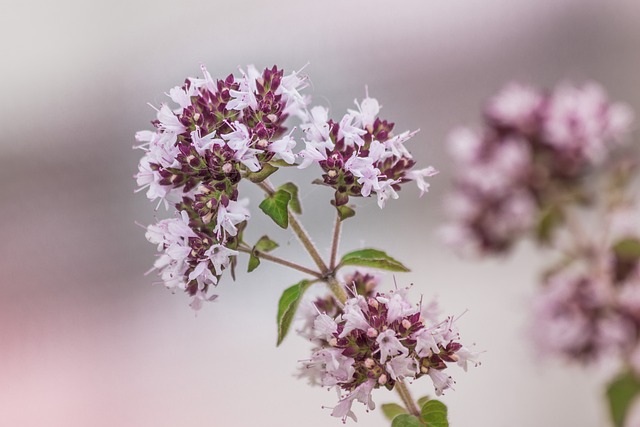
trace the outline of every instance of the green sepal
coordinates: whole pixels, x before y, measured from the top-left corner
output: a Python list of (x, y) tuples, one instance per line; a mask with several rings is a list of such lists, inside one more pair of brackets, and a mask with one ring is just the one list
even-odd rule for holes
[(395, 403), (381, 404), (381, 409), (383, 413), (387, 419), (392, 420), (397, 416), (401, 414), (406, 414), (407, 412), (405, 408)]
[(436, 400), (428, 400), (422, 405), (421, 410), (421, 417), (425, 424), (429, 427), (448, 427), (449, 425), (447, 416), (448, 412), (446, 405), (440, 401)]
[(278, 306), (277, 322), (278, 330), (277, 346), (279, 346), (285, 338), (294, 319), (298, 307), (304, 293), (310, 286), (313, 282), (307, 280), (303, 280), (298, 283), (286, 289), (283, 293), (279, 301)]
[(267, 215), (274, 220), (276, 224), (285, 229), (288, 227), (288, 205), (291, 199), (291, 194), (284, 190), (279, 190), (267, 197), (260, 203), (259, 208)]
[(384, 252), (379, 250), (369, 248), (348, 253), (343, 256), (340, 263), (341, 266), (347, 266), (345, 265), (371, 267), (390, 271), (403, 272), (409, 272), (410, 270), (401, 263), (388, 255)]
[(260, 171), (254, 172), (250, 172), (245, 175), (246, 178), (255, 183), (259, 183), (263, 181), (279, 169), (279, 168), (268, 163), (265, 163)]
[(278, 189), (286, 191), (291, 195), (291, 199), (289, 203), (289, 207), (294, 213), (298, 214), (302, 214), (302, 210), (301, 205), (298, 194), (299, 193), (298, 188), (294, 183), (289, 182), (280, 186)]
[(395, 417), (392, 422), (391, 427), (424, 427), (424, 424), (416, 417), (412, 415), (408, 414), (400, 414)]
[(631, 372), (625, 372), (618, 376), (608, 385), (606, 393), (612, 419), (613, 419), (615, 427), (621, 427), (625, 424), (625, 420), (629, 410), (636, 398), (640, 396), (640, 380)]

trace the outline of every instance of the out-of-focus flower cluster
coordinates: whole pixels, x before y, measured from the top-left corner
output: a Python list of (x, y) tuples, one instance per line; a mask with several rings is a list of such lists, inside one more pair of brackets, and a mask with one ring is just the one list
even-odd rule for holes
[(539, 238), (545, 238), (554, 222), (560, 219), (555, 205), (561, 200), (586, 198), (583, 189), (585, 175), (595, 166), (606, 160), (611, 150), (623, 141), (631, 125), (633, 114), (627, 106), (610, 101), (601, 87), (594, 83), (588, 83), (582, 86), (564, 84), (547, 93), (519, 84), (510, 84), (488, 103), (484, 111), (485, 121), (483, 131), (475, 132), (465, 128), (451, 134), (449, 145), (456, 166), (454, 191), (447, 203), (451, 223), (442, 230), (445, 240), (460, 251), (467, 253), (493, 253), (507, 251), (516, 240), (527, 232), (537, 229)]
[(373, 390), (382, 387), (392, 391), (397, 381), (405, 379), (416, 379), (426, 375), (430, 376), (438, 396), (455, 383), (447, 371), (448, 363), (456, 363), (466, 370), (469, 363), (478, 364), (478, 354), (461, 345), (453, 316), (438, 321), (437, 305), (431, 304), (426, 307), (410, 303), (406, 296), (408, 288), (384, 293), (374, 291), (376, 280), (356, 272), (354, 291), (358, 292), (342, 306), (333, 301), (325, 312), (320, 308), (327, 300), (321, 298), (312, 321), (307, 318), (306, 329), (301, 332), (312, 341), (315, 347), (311, 358), (303, 363), (299, 376), (308, 378), (311, 384), (337, 388), (340, 393), (340, 401), (333, 409), (332, 415), (343, 419), (356, 417), (351, 408), (354, 401), (359, 401), (371, 409), (375, 407), (371, 394)]
[(376, 99), (367, 97), (359, 103), (355, 101), (358, 110), (349, 110), (338, 123), (330, 119), (328, 109), (320, 106), (312, 108), (308, 117), (308, 122), (302, 125), (305, 135), (305, 148), (299, 153), (302, 158), (301, 169), (317, 162), (323, 170), (322, 183), (335, 189), (335, 206), (347, 205), (350, 197), (356, 196), (369, 197), (373, 192), (377, 196), (378, 204), (382, 209), (389, 198), (397, 199), (401, 184), (410, 180), (415, 181), (422, 194), (428, 190), (429, 186), (425, 179), (438, 173), (432, 166), (422, 169), (413, 169), (415, 162), (404, 144), (417, 133), (408, 131), (393, 135), (394, 124), (379, 118), (380, 105)]
[(533, 335), (541, 353), (562, 355), (567, 359), (587, 363), (596, 361), (605, 356), (621, 356), (640, 374), (640, 230), (635, 219), (635, 231), (630, 230), (630, 211), (622, 211), (614, 218), (612, 238), (604, 250), (595, 245), (586, 252), (576, 268), (568, 268), (547, 276), (542, 293), (534, 300), (534, 314)]
[(148, 227), (147, 239), (157, 245), (160, 255), (154, 266), (168, 288), (184, 290), (194, 297), (192, 306), (197, 309), (203, 301), (213, 299), (207, 292), (212, 285), (216, 285), (223, 270), (234, 262), (240, 233), (250, 215), (246, 207), (247, 201), (238, 199), (238, 184), (244, 175), (261, 171), (274, 157), (291, 164), (296, 160), (293, 151), (295, 142), (287, 132), (283, 122), (291, 115), (305, 117), (307, 99), (298, 92), (307, 85), (306, 78), (295, 72), (288, 75), (276, 67), (260, 72), (251, 66), (239, 77), (229, 75), (226, 79), (215, 81), (203, 66), (203, 78), (188, 78), (184, 85), (170, 90), (168, 95), (175, 105), (162, 104), (157, 110), (157, 118), (152, 123), (156, 130), (137, 132), (136, 137), (145, 153), (139, 164), (139, 171), (136, 177), (140, 189), (146, 189), (148, 199), (174, 204), (180, 214), (175, 218), (163, 220)]

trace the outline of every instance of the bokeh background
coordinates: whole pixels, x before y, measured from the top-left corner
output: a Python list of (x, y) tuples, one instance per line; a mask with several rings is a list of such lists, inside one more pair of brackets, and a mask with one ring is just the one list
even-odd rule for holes
[[(213, 76), (224, 76), (249, 63), (297, 69), (307, 63), (315, 102), (328, 106), (338, 115), (364, 94), (365, 83), (383, 105), (384, 116), (396, 122), (399, 129), (422, 129), (410, 147), (421, 165), (433, 164), (443, 172), (432, 181), (432, 192), (419, 200), (416, 189), (403, 189), (401, 199), (380, 212), (373, 202), (362, 203), (358, 219), (347, 222), (342, 248), (381, 247), (414, 269), (395, 278), (400, 283), (414, 283), (414, 295), (437, 296), (447, 315), (468, 311), (460, 321), (464, 341), (486, 350), (481, 368), (456, 372), (457, 387), (445, 396), (453, 427), (606, 426), (607, 420), (601, 385), (613, 367), (584, 370), (541, 359), (527, 340), (527, 305), (542, 261), (526, 243), (509, 259), (480, 262), (462, 261), (440, 244), (435, 232), (443, 220), (442, 203), (451, 179), (445, 144), (447, 132), (461, 124), (478, 123), (480, 105), (505, 82), (515, 79), (548, 86), (565, 79), (601, 81), (614, 97), (640, 109), (640, 5), (637, 0), (517, 0), (293, 1), (141, 1), (36, 0), (0, 3), (0, 426), (104, 427), (123, 426), (340, 426), (321, 405), (334, 406), (335, 392), (311, 388), (293, 376), (297, 360), (308, 357), (308, 343), (292, 335), (276, 350), (275, 308), (281, 291), (299, 280), (299, 275), (265, 262), (252, 276), (241, 272), (236, 282), (226, 279), (218, 288), (220, 299), (194, 316), (184, 295), (173, 295), (143, 275), (154, 260), (154, 250), (134, 221), (146, 224), (167, 213), (155, 211), (142, 194), (135, 195), (132, 177), (141, 153), (132, 151), (134, 131), (147, 128), (155, 113), (145, 104), (164, 101), (163, 93), (206, 64)], [(331, 192), (308, 184), (318, 172), (310, 169), (294, 176), (304, 191), (305, 222), (321, 248), (328, 248), (333, 212), (326, 202)], [(280, 254), (308, 263), (292, 236), (276, 228), (256, 210), (248, 235), (254, 239), (266, 231), (281, 242)], [(357, 406), (361, 426), (388, 426), (380, 412), (367, 414)], [(410, 386), (417, 396), (434, 392), (426, 378)], [(391, 392), (374, 394), (378, 403), (397, 400)], [(252, 188), (243, 188), (256, 209), (259, 193)]]

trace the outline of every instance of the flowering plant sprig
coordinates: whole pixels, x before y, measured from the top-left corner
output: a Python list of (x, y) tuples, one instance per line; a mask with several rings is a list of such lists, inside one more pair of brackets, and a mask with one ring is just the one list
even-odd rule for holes
[[(287, 74), (275, 67), (261, 71), (250, 65), (242, 74), (215, 81), (203, 66), (203, 78), (191, 78), (169, 91), (168, 96), (176, 105), (163, 104), (158, 108), (153, 131), (138, 132), (135, 136), (144, 152), (136, 177), (140, 190), (145, 189), (150, 200), (175, 208), (175, 215), (147, 227), (146, 238), (158, 247), (159, 255), (154, 267), (167, 288), (184, 291), (192, 297), (191, 307), (196, 310), (217, 297), (212, 291), (228, 269), (234, 279), (239, 253), (248, 253), (248, 272), (254, 271), (264, 259), (303, 272), (307, 277), (284, 291), (279, 302), (277, 320), (279, 346), (290, 329), (305, 293), (314, 283), (323, 282), (332, 293), (331, 306), (316, 304), (317, 315), (336, 324), (333, 338), (326, 336), (330, 350), (348, 374), (331, 385), (350, 393), (332, 414), (343, 419), (348, 415), (355, 419), (348, 402), (365, 399), (371, 408), (370, 391), (381, 386), (398, 390), (406, 406), (398, 425), (406, 416), (423, 423), (435, 417), (446, 423), (446, 408), (438, 401), (429, 401), (421, 413), (403, 380), (428, 375), (433, 379), (438, 393), (451, 385), (449, 377), (442, 373), (448, 362), (475, 361), (475, 356), (459, 344), (452, 320), (437, 322), (407, 301), (403, 289), (387, 295), (355, 284), (369, 277), (357, 272), (347, 282), (340, 273), (345, 267), (365, 267), (397, 272), (409, 271), (407, 267), (381, 250), (368, 248), (350, 252), (337, 258), (342, 222), (355, 215), (355, 208), (348, 204), (350, 197), (368, 197), (375, 194), (381, 209), (389, 199), (396, 199), (403, 183), (415, 180), (422, 194), (428, 190), (426, 178), (437, 173), (434, 168), (414, 169), (415, 161), (404, 145), (416, 132), (393, 133), (394, 124), (378, 117), (380, 106), (377, 100), (367, 96), (337, 122), (330, 119), (327, 108), (317, 106), (309, 109), (309, 97), (301, 93), (308, 85), (308, 78), (300, 71)], [(336, 210), (331, 250), (327, 261), (320, 253), (298, 218), (302, 211), (298, 188), (292, 181), (275, 187), (269, 180), (280, 168), (299, 164), (299, 169), (317, 163), (323, 171), (321, 183), (335, 189), (331, 202)], [(247, 199), (241, 199), (241, 182), (254, 183), (266, 193), (258, 208), (282, 228), (292, 230), (314, 263), (312, 268), (272, 255), (278, 244), (265, 234), (253, 245), (244, 240), (244, 232), (251, 217)], [(296, 128), (287, 129), (292, 118), (297, 118), (305, 148), (296, 153)], [(350, 319), (361, 314), (370, 326), (364, 333)], [(374, 330), (378, 335), (396, 343), (393, 349), (382, 338), (370, 337)], [(363, 289), (371, 294), (362, 306)], [(322, 363), (316, 360), (315, 367), (322, 369)], [(315, 334), (317, 330), (313, 327), (306, 333)]]
[(628, 106), (610, 101), (601, 87), (593, 82), (580, 86), (564, 84), (547, 93), (519, 84), (510, 84), (488, 103), (484, 111), (485, 123), (480, 133), (460, 129), (451, 136), (450, 145), (457, 168), (449, 206), (453, 221), (443, 229), (444, 238), (461, 252), (486, 255), (507, 253), (518, 240), (530, 235), (539, 247), (555, 251), (560, 259), (543, 273), (543, 287), (533, 304), (535, 322), (532, 326), (533, 338), (544, 355), (554, 354), (582, 364), (592, 363), (604, 357), (616, 358), (626, 365), (624, 373), (609, 386), (609, 398), (615, 425), (621, 427), (631, 399), (627, 392), (630, 384), (634, 394), (640, 394), (640, 231), (638, 220), (638, 193), (633, 184), (637, 177), (640, 157), (636, 147), (627, 147), (624, 143), (631, 129), (633, 114)]

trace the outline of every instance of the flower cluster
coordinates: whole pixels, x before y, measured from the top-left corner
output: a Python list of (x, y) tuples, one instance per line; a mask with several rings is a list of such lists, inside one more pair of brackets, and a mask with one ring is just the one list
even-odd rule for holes
[(357, 295), (347, 300), (344, 306), (333, 310), (339, 314), (334, 316), (318, 311), (309, 334), (316, 347), (311, 357), (301, 369), (301, 376), (307, 377), (310, 383), (328, 387), (337, 387), (342, 393), (338, 405), (333, 408), (332, 415), (346, 420), (347, 416), (356, 419), (351, 407), (354, 401), (359, 401), (372, 410), (375, 406), (371, 397), (371, 391), (383, 387), (391, 391), (399, 380), (416, 379), (426, 375), (430, 376), (438, 395), (455, 383), (446, 372), (447, 363), (457, 363), (466, 370), (468, 362), (477, 364), (478, 355), (459, 343), (459, 336), (452, 316), (443, 321), (436, 320), (437, 310), (433, 304), (423, 310), (420, 305), (413, 305), (406, 298), (406, 288), (387, 293), (376, 292), (369, 296)]
[(330, 119), (328, 109), (318, 106), (311, 109), (307, 122), (301, 126), (305, 133), (305, 148), (299, 153), (303, 160), (299, 167), (303, 168), (317, 162), (323, 170), (322, 183), (335, 189), (335, 206), (347, 205), (350, 196), (369, 197), (373, 192), (377, 196), (378, 204), (382, 209), (389, 198), (398, 199), (398, 192), (402, 183), (411, 180), (415, 181), (422, 194), (428, 190), (429, 185), (425, 179), (438, 173), (432, 166), (422, 169), (412, 169), (415, 164), (411, 154), (403, 144), (417, 133), (406, 131), (397, 135), (393, 134), (394, 124), (379, 118), (380, 105), (376, 99), (367, 96), (361, 103), (356, 102), (357, 110), (349, 110), (338, 123)]
[(194, 297), (192, 306), (197, 309), (202, 301), (214, 298), (208, 295), (209, 286), (216, 285), (223, 270), (233, 264), (240, 233), (250, 216), (244, 200), (238, 200), (238, 184), (244, 176), (261, 171), (266, 164), (276, 159), (292, 164), (296, 160), (292, 150), (296, 143), (283, 125), (290, 115), (302, 117), (306, 114), (307, 99), (298, 92), (307, 85), (306, 78), (295, 72), (288, 75), (276, 67), (261, 72), (251, 66), (239, 77), (229, 75), (226, 79), (214, 81), (208, 71), (202, 66), (204, 78), (188, 78), (183, 85), (170, 90), (168, 96), (176, 104), (175, 108), (163, 103), (157, 111), (157, 118), (152, 123), (156, 130), (137, 132), (136, 137), (145, 153), (139, 164), (139, 171), (136, 177), (140, 189), (146, 189), (149, 200), (160, 199), (167, 207), (173, 203), (179, 212), (178, 217), (161, 221), (148, 227), (147, 239), (157, 245), (161, 254), (155, 265), (167, 287), (184, 290)]
[(596, 361), (606, 355), (621, 355), (640, 373), (640, 236), (636, 233), (623, 234), (615, 233), (610, 246), (603, 253), (594, 248), (586, 253), (578, 268), (562, 270), (547, 277), (543, 292), (534, 300), (534, 315), (533, 336), (542, 352), (556, 354), (585, 363)]
[(548, 94), (530, 87), (518, 84), (507, 85), (485, 108), (485, 126), (480, 134), (467, 129), (458, 130), (451, 135), (449, 145), (456, 165), (455, 190), (447, 204), (453, 221), (443, 230), (445, 241), (464, 252), (478, 253), (507, 251), (514, 241), (542, 221), (549, 221), (549, 214), (559, 199), (583, 197), (582, 190), (583, 178), (590, 169), (604, 161), (612, 149), (623, 140), (630, 127), (633, 115), (627, 106), (609, 101), (602, 88), (593, 82), (581, 86), (561, 85)]

